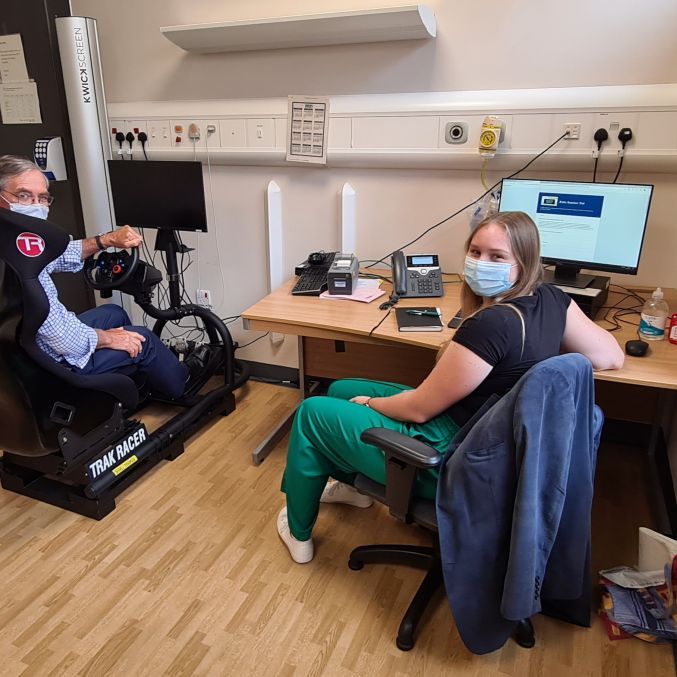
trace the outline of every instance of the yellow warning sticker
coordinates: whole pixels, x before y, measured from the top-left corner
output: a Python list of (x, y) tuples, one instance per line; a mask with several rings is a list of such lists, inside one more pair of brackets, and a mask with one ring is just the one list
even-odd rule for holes
[(133, 455), (127, 459), (122, 463), (113, 469), (112, 471), (115, 476), (119, 475), (132, 465), (138, 461), (138, 457), (135, 455)]

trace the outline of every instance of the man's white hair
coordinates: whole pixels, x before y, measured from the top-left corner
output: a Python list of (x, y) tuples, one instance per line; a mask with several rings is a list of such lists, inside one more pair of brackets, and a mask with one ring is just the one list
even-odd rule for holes
[[(39, 167), (30, 159), (18, 156), (10, 155), (2, 155), (0, 158), (0, 190), (4, 190), (10, 179), (25, 173), (36, 170), (41, 171)], [(43, 175), (47, 186), (49, 185), (47, 178)]]

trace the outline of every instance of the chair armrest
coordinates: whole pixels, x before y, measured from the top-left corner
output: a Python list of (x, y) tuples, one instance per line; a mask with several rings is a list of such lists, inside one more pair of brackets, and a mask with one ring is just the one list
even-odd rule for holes
[(419, 469), (430, 469), (439, 466), (443, 458), (439, 452), (427, 444), (401, 433), (383, 428), (369, 428), (360, 435), (363, 442), (374, 445), (385, 452), (388, 456), (392, 456)]
[(443, 458), (441, 454), (428, 445), (415, 439), (397, 432), (383, 428), (371, 428), (364, 431), (361, 435), (362, 441), (375, 446), (382, 450), (385, 454), (386, 486), (386, 501), (391, 515), (407, 523), (412, 521), (409, 511), (413, 495), (413, 486), (417, 471), (429, 469), (439, 466)]

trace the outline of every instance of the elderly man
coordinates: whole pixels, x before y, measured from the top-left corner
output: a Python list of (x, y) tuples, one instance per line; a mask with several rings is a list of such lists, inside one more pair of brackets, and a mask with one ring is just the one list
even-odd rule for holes
[[(126, 312), (116, 304), (108, 304), (86, 311), (78, 316), (67, 310), (59, 300), (56, 288), (50, 276), (55, 272), (76, 272), (82, 269), (84, 259), (107, 247), (128, 248), (140, 246), (143, 238), (128, 225), (118, 230), (81, 240), (72, 240), (62, 255), (44, 268), (39, 277), (49, 302), (49, 314), (36, 335), (36, 343), (42, 351), (57, 361), (66, 363), (74, 369), (86, 374), (116, 372), (128, 375), (136, 371), (144, 373), (152, 391), (170, 398), (179, 398), (183, 394), (191, 371), (197, 371), (202, 365), (182, 364), (157, 336), (145, 327), (133, 326)], [(33, 161), (15, 156), (0, 156), (0, 208), (46, 220), (53, 198), (48, 191), (48, 181)]]

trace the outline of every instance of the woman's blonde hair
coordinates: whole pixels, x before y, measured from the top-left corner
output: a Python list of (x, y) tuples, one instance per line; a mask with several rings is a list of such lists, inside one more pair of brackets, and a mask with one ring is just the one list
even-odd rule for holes
[[(540, 257), (540, 239), (538, 230), (532, 219), (525, 212), (499, 212), (488, 217), (478, 224), (468, 238), (465, 244), (465, 254), (469, 251), (473, 238), (482, 228), (494, 224), (503, 227), (506, 232), (512, 253), (519, 267), (518, 277), (511, 289), (501, 297), (500, 302), (504, 303), (519, 297), (529, 295), (541, 284), (543, 275)], [(465, 319), (480, 309), (485, 302), (485, 298), (475, 294), (464, 279), (461, 291), (462, 318)]]

